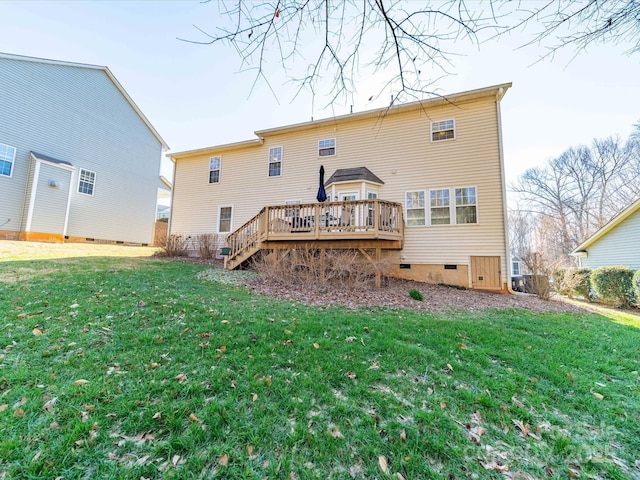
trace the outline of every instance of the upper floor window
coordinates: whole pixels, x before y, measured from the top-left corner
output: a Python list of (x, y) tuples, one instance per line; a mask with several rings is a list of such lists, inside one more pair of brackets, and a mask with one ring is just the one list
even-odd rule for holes
[(450, 224), (450, 200), (449, 189), (430, 190), (430, 221), (431, 225), (435, 225)]
[(455, 188), (456, 221), (457, 224), (472, 224), (477, 223), (477, 212), (476, 189), (475, 187), (465, 187), (463, 188)]
[(273, 147), (269, 149), (269, 177), (277, 176), (281, 176), (282, 170), (282, 165), (283, 147)]
[(79, 181), (78, 186), (78, 193), (86, 194), (92, 196), (94, 192), (95, 179), (96, 175), (95, 172), (83, 169), (80, 169)]
[(232, 213), (232, 209), (231, 205), (226, 207), (219, 207), (219, 214), (218, 233), (227, 233), (231, 232)]
[(0, 176), (12, 177), (13, 166), (15, 159), (16, 152), (16, 148), (11, 146), (0, 143)]
[(455, 120), (451, 119), (437, 122), (431, 122), (431, 138), (433, 142), (438, 141), (455, 138)]
[(406, 221), (408, 226), (414, 226), (425, 225), (425, 193), (423, 190), (417, 191), (406, 192), (405, 202), (406, 212)]
[(335, 138), (331, 139), (318, 140), (318, 157), (331, 156), (336, 156), (336, 142)]
[(220, 183), (221, 156), (215, 156), (210, 158), (209, 173), (209, 183)]

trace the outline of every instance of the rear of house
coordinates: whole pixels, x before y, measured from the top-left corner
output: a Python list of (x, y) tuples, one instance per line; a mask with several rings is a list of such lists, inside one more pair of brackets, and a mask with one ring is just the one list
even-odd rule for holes
[(0, 238), (53, 241), (86, 241), (151, 244), (153, 236), (162, 152), (166, 144), (108, 69), (103, 67), (4, 54), (0, 54), (0, 189)]
[(257, 139), (172, 154), (175, 171), (170, 234), (194, 237), (199, 234), (214, 233), (226, 236), (250, 220), (265, 206), (316, 203), (319, 167), (323, 166), (327, 173), (325, 188), (329, 201), (357, 201), (377, 199), (401, 204), (404, 223), (402, 249), (387, 252), (394, 266), (394, 275), (407, 279), (485, 289), (506, 290), (508, 281), (505, 195), (500, 126), (500, 102), (510, 83), (418, 102), (256, 132)]

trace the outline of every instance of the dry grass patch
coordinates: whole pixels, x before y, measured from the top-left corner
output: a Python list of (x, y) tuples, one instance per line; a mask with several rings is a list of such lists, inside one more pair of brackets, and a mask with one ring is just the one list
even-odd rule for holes
[(3, 271), (3, 273), (0, 277), (0, 283), (15, 283), (28, 281), (38, 276), (49, 275), (55, 272), (55, 268), (37, 268), (19, 267), (17, 268), (11, 268)]
[(121, 245), (91, 244), (70, 243), (60, 244), (37, 242), (29, 242), (4, 240), (0, 242), (0, 261), (16, 261), (46, 259), (55, 259), (85, 257), (149, 257), (158, 251), (158, 248), (152, 247), (129, 246)]

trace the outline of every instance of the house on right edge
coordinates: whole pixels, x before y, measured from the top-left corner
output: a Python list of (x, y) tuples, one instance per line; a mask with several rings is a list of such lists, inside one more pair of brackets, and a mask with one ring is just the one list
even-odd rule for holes
[(640, 198), (623, 210), (616, 216), (575, 249), (571, 254), (578, 258), (580, 266), (593, 269), (605, 266), (625, 266), (635, 270), (640, 270)]
[[(225, 243), (225, 268), (238, 268), (262, 250), (283, 256), (298, 247), (324, 250), (354, 248), (374, 258), (389, 258), (395, 277), (481, 289), (503, 291), (509, 290), (509, 259), (506, 196), (500, 112), (500, 102), (512, 83), (507, 83), (420, 101), (297, 124), (255, 131), (254, 139), (169, 154), (175, 165), (170, 233), (194, 239), (203, 234), (212, 234)], [(317, 202), (320, 166), (326, 171), (325, 186), (327, 201)]]

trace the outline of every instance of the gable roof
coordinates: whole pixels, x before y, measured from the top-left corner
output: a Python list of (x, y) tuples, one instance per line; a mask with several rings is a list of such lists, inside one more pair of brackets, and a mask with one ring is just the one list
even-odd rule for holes
[(605, 236), (637, 211), (640, 211), (640, 198), (639, 198), (623, 210), (606, 224), (597, 231), (590, 237), (571, 252), (571, 255), (578, 255)]
[(158, 140), (164, 150), (170, 149), (167, 144), (132, 99), (107, 66), (102, 66), (47, 59), (4, 53), (0, 52), (0, 59), (5, 59), (46, 64), (50, 64), (103, 71), (116, 87), (157, 140)]
[(313, 129), (318, 127), (370, 118), (382, 118), (386, 116), (409, 111), (423, 110), (434, 107), (445, 105), (454, 105), (482, 98), (493, 97), (499, 102), (506, 92), (512, 85), (512, 83), (504, 83), (498, 85), (446, 95), (438, 96), (409, 103), (389, 106), (366, 111), (353, 113), (317, 120), (268, 129), (260, 130), (253, 132), (259, 138), (223, 145), (213, 146), (173, 153), (166, 155), (174, 161), (178, 159), (207, 154), (213, 154), (222, 150), (261, 146), (265, 137), (275, 135)]
[(382, 180), (365, 167), (358, 167), (354, 168), (337, 169), (325, 183), (325, 187), (335, 183), (339, 183), (357, 181), (365, 181), (382, 185), (385, 183)]

